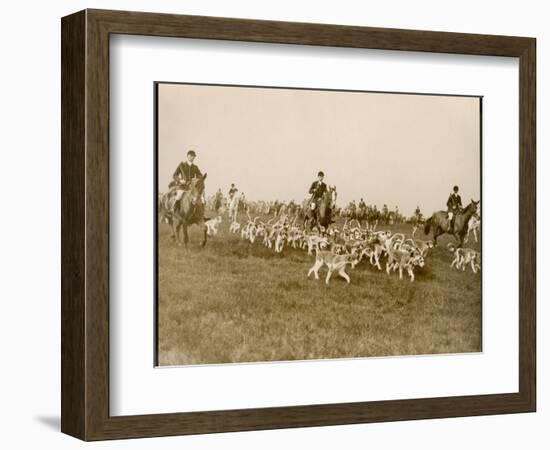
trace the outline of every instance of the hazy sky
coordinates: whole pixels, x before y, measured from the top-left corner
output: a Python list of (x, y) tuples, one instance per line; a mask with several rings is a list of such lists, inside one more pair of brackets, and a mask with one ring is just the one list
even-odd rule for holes
[(363, 197), (368, 204), (387, 205), (392, 209), (397, 205), (402, 213), (410, 216), (418, 203), (425, 214), (444, 208), (453, 185), (459, 184), (463, 202), (480, 199), (480, 98), (422, 95), (212, 86), (161, 84), (159, 88), (159, 192), (165, 191), (177, 164), (186, 158), (187, 151), (192, 148), (198, 154), (195, 162), (203, 173), (207, 172), (207, 195), (214, 193), (220, 186), (225, 194), (232, 182), (251, 200), (303, 200), (318, 171), (324, 170), (326, 183), (337, 186), (339, 205), (345, 205), (352, 199)]

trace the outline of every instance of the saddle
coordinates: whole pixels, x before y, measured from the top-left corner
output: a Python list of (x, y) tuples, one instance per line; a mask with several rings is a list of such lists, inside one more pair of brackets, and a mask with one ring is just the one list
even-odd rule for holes
[(454, 215), (452, 219), (446, 219), (448, 220), (447, 231), (448, 233), (453, 234), (454, 230)]
[(453, 213), (452, 218), (453, 219), (449, 219), (449, 215), (452, 211), (448, 211), (447, 214), (447, 219), (448, 223), (447, 230), (449, 233), (453, 234), (455, 230), (454, 231), (456, 219), (458, 215), (463, 213), (463, 209), (462, 208), (458, 208), (457, 212), (453, 212)]
[(170, 190), (182, 189), (183, 190), (188, 190), (190, 182), (185, 182), (172, 180), (169, 184), (168, 186)]
[(169, 185), (170, 190), (167, 195), (166, 202), (166, 210), (173, 212), (175, 209), (177, 204), (181, 199), (185, 193), (189, 190), (188, 186), (181, 183), (178, 183), (173, 181)]

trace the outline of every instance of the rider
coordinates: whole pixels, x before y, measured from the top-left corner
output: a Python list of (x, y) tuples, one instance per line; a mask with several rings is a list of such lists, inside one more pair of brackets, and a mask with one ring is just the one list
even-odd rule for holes
[(363, 210), (366, 209), (366, 203), (365, 203), (363, 198), (361, 198), (358, 206), (359, 208), (359, 209)]
[(454, 228), (454, 222), (457, 214), (461, 211), (462, 207), (461, 197), (458, 193), (459, 187), (455, 185), (453, 188), (453, 192), (450, 194), (446, 204), (448, 209), (449, 231), (452, 231)]
[(222, 188), (219, 188), (215, 195), (214, 200), (214, 208), (216, 212), (217, 213), (218, 213), (220, 208), (221, 208), (223, 199), (223, 195), (221, 189)]
[(179, 163), (173, 175), (173, 180), (168, 187), (180, 186), (184, 189), (188, 189), (192, 179), (202, 177), (202, 174), (198, 167), (194, 163), (196, 156), (195, 150), (189, 150), (187, 153), (187, 161)]
[(355, 202), (355, 200), (351, 200), (348, 206), (350, 217), (355, 218), (356, 216), (357, 210), (357, 206)]
[(195, 150), (189, 150), (187, 153), (187, 161), (179, 163), (173, 175), (173, 180), (169, 183), (169, 187), (171, 190), (171, 196), (174, 201), (173, 201), (172, 207), (176, 201), (180, 199), (184, 191), (188, 190), (191, 182), (193, 178), (201, 178), (202, 174), (198, 167), (194, 163), (196, 156)]
[(324, 181), (325, 175), (323, 171), (319, 171), (317, 174), (317, 180), (312, 183), (309, 189), (309, 193), (312, 195), (309, 201), (309, 206), (311, 210), (315, 217), (317, 216), (317, 208), (319, 205), (319, 203), (327, 191), (327, 186)]
[(241, 192), (239, 199), (238, 207), (242, 210), (246, 210), (246, 197), (244, 192)]
[(414, 223), (418, 224), (422, 222), (422, 214), (419, 206), (417, 204), (417, 206), (414, 213)]
[(231, 201), (236, 193), (238, 192), (238, 189), (236, 188), (234, 183), (232, 183), (230, 188), (228, 192), (229, 200)]
[(317, 175), (317, 180), (312, 183), (309, 190), (309, 194), (311, 194), (310, 207), (312, 211), (316, 211), (319, 202), (327, 191), (327, 186), (324, 182), (324, 173), (320, 170)]

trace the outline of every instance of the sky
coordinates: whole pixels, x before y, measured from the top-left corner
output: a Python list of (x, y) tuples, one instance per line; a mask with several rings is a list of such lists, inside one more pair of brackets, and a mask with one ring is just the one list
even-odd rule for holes
[(325, 172), (325, 183), (337, 187), (339, 205), (343, 206), (353, 199), (364, 198), (367, 204), (376, 204), (380, 209), (385, 202), (391, 210), (398, 206), (402, 214), (411, 215), (418, 204), (425, 215), (446, 207), (446, 200), (454, 185), (459, 185), (464, 205), (471, 199), (480, 200), (480, 97), (468, 97), (383, 93), (178, 84), (161, 83), (158, 92), (158, 192), (164, 192), (178, 163), (185, 160), (187, 151), (193, 149), (197, 154), (196, 163), (203, 173), (208, 173), (206, 182), (207, 196), (221, 188), (225, 194), (232, 183), (251, 200), (294, 200), (300, 202), (308, 196), (308, 189), (320, 169)]

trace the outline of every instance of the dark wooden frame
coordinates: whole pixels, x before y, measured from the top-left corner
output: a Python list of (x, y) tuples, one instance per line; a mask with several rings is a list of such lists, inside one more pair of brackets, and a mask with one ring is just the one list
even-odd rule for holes
[[(267, 21), (98, 10), (86, 10), (62, 18), (62, 345), (62, 431), (84, 440), (94, 440), (301, 427), (524, 412), (535, 411), (536, 405), (536, 141), (535, 106), (536, 40), (532, 38)], [(109, 416), (109, 43), (109, 35), (113, 33), (325, 46), (518, 57), (520, 86), (519, 116), (520, 120), (519, 161), (520, 178), (519, 195), (519, 392), (501, 394), (299, 406), (130, 416)]]

